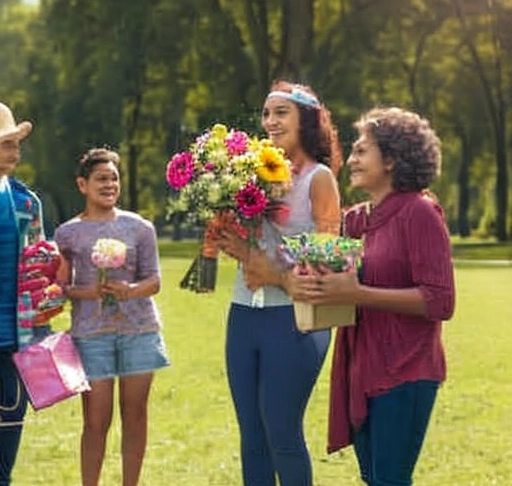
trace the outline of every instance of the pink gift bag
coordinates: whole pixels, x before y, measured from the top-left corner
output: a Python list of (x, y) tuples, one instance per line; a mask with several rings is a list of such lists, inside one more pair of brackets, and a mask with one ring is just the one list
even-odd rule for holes
[(37, 410), (50, 406), (65, 399), (90, 389), (80, 357), (70, 335), (64, 332), (58, 332), (50, 335), (41, 341), (28, 346), (13, 355), (14, 361), (26, 389), (33, 408)]

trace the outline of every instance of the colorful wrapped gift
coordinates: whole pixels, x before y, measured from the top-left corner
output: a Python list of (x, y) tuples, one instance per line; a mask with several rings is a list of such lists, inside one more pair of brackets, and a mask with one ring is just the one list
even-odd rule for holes
[[(282, 258), (290, 265), (298, 265), (307, 269), (309, 266), (320, 271), (323, 266), (335, 272), (356, 271), (360, 265), (363, 245), (361, 240), (316, 233), (303, 233), (295, 236), (284, 237), (280, 250)], [(294, 307), (296, 322), (298, 329), (304, 332), (329, 328), (336, 326), (347, 326), (355, 324), (355, 305), (333, 304), (313, 305), (308, 303), (295, 301)]]
[(20, 257), (19, 268), (18, 297), (18, 334), (20, 338), (20, 347), (32, 342), (33, 334), (30, 328), (49, 327), (49, 320), (64, 311), (65, 298), (62, 289), (56, 282), (56, 275), (60, 262), (60, 255), (56, 245), (52, 242), (43, 240), (25, 247)]

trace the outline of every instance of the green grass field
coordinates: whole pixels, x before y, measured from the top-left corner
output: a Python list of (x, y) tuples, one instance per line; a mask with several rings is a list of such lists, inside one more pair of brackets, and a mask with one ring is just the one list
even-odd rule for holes
[[(165, 325), (165, 336), (173, 366), (157, 373), (151, 398), (149, 443), (140, 486), (241, 486), (238, 445), (238, 432), (227, 386), (224, 362), (224, 333), (234, 266), (225, 260), (221, 262), (217, 292), (212, 295), (197, 295), (178, 289), (178, 282), (190, 260), (166, 257), (162, 258), (163, 288), (157, 299)], [(512, 448), (510, 438), (512, 427), (512, 361), (509, 355), (512, 348), (512, 267), (460, 267), (456, 268), (457, 288), (457, 309), (454, 318), (444, 326), (449, 376), (440, 392), (423, 452), (417, 468), (415, 486), (484, 486), (512, 484)], [(79, 398), (74, 398), (48, 409), (29, 413), (12, 486), (79, 486), (79, 440), (81, 421)], [(311, 399), (306, 419), (306, 431), (313, 461), (315, 486), (343, 486), (360, 485), (352, 449), (330, 456), (325, 453), (328, 388), (329, 356)], [(116, 414), (109, 441), (102, 482), (103, 486), (120, 486), (119, 422)], [(66, 327), (66, 317), (61, 317), (54, 327)]]
[(472, 260), (506, 260), (512, 263), (512, 242), (501, 243), (493, 241), (487, 241), (467, 239), (463, 240), (457, 238), (453, 238), (452, 243), (452, 251), (455, 259)]

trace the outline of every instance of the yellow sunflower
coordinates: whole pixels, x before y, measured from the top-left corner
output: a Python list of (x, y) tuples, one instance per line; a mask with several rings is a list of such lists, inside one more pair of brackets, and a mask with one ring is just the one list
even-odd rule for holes
[(257, 176), (263, 181), (273, 183), (279, 183), (291, 181), (291, 173), (289, 163), (285, 157), (282, 149), (269, 145), (265, 145), (259, 149), (259, 163), (256, 169)]

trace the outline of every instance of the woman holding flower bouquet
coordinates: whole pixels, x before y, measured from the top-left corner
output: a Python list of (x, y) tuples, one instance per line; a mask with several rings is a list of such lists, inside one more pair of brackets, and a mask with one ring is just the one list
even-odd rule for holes
[[(219, 242), (221, 248), (241, 262), (235, 283), (233, 299), (228, 319), (226, 350), (228, 377), (241, 434), (241, 454), (244, 486), (276, 486), (276, 474), (282, 486), (312, 486), (311, 464), (303, 432), (303, 418), (309, 397), (321, 369), (330, 341), (329, 330), (303, 334), (297, 330), (292, 302), (284, 290), (278, 269), (283, 267), (276, 252), (282, 236), (315, 231), (339, 233), (339, 195), (335, 176), (341, 164), (341, 154), (336, 131), (330, 121), (329, 113), (310, 88), (281, 81), (274, 84), (264, 103), (262, 114), (262, 125), (274, 145), (283, 148), (292, 164), (293, 182), (291, 192), (285, 196), (286, 213), (282, 207), (264, 218), (258, 250), (252, 248), (233, 233), (224, 231)], [(263, 295), (263, 306), (258, 308), (253, 305), (253, 291), (258, 290)], [(244, 281), (244, 270), (246, 278), (253, 271), (250, 283)]]
[(63, 256), (59, 277), (72, 304), (72, 322), (71, 333), (80, 352), (92, 389), (82, 395), (83, 415), (83, 428), (81, 442), (82, 486), (97, 486), (105, 453), (106, 440), (113, 413), (114, 379), (119, 378), (119, 402), (122, 427), (122, 458), (123, 486), (137, 486), (146, 446), (147, 428), (147, 404), (154, 371), (168, 365), (158, 312), (152, 298), (160, 289), (160, 273), (155, 230), (152, 224), (134, 213), (116, 208), (120, 193), (119, 154), (103, 148), (94, 148), (85, 153), (80, 160), (77, 172), (77, 186), (85, 198), (85, 210), (56, 229), (55, 238)]
[(345, 303), (358, 305), (357, 326), (338, 330), (334, 355), (331, 389), (331, 406), (328, 449), (331, 453), (353, 442), (363, 481), (371, 486), (410, 486), (439, 385), (446, 378), (445, 360), (441, 337), (442, 320), (450, 319), (454, 309), (454, 282), (449, 237), (441, 208), (434, 198), (425, 191), (440, 172), (441, 158), (440, 142), (427, 120), (414, 113), (397, 108), (373, 109), (364, 114), (355, 125), (359, 133), (348, 162), (352, 187), (366, 190), (371, 200), (347, 211), (345, 219), (346, 234), (356, 238), (365, 237), (361, 281), (355, 273), (326, 273), (319, 275), (294, 275), (289, 281), (294, 297), (313, 303)]

